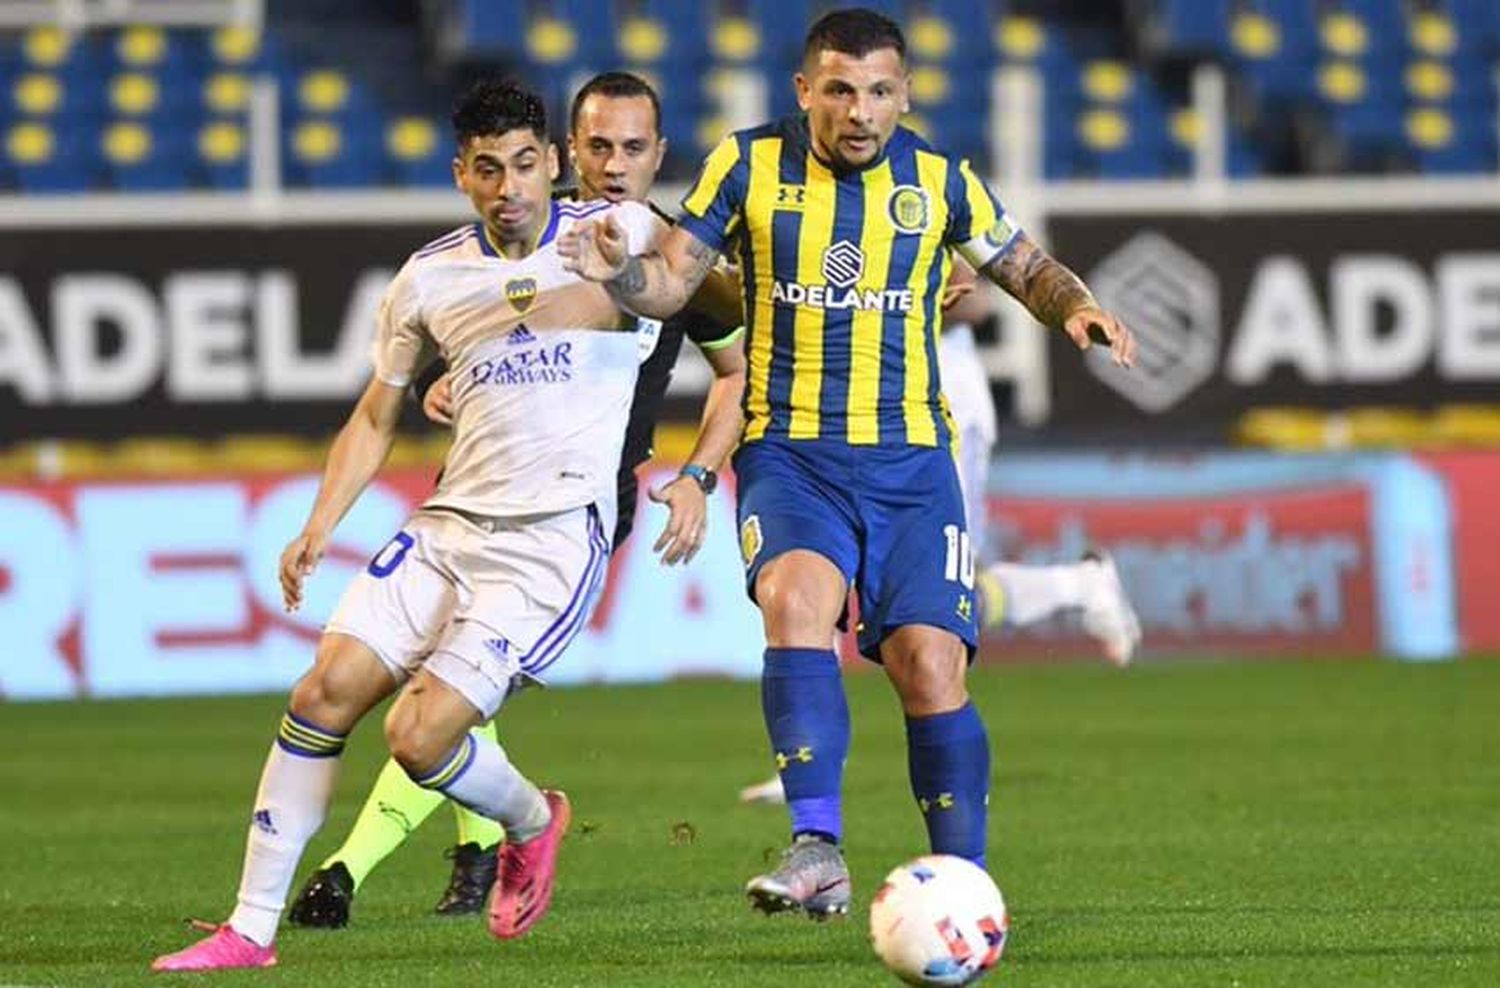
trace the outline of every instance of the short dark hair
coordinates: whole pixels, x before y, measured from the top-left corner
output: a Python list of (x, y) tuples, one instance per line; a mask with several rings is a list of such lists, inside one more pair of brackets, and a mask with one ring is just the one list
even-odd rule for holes
[(548, 142), (546, 108), (540, 97), (512, 81), (486, 79), (474, 83), (455, 104), (451, 120), (458, 146), (462, 148), (474, 137), (500, 135), (516, 129), (530, 129), (543, 143)]
[(643, 78), (632, 73), (621, 71), (608, 71), (594, 76), (579, 89), (571, 104), (569, 126), (571, 131), (576, 128), (584, 101), (590, 96), (595, 94), (612, 98), (624, 98), (643, 97), (649, 99), (653, 111), (655, 128), (659, 135), (661, 130), (661, 112), (659, 96), (653, 87)]
[(807, 33), (804, 51), (804, 61), (814, 59), (820, 52), (828, 50), (858, 58), (883, 48), (893, 48), (904, 61), (906, 53), (906, 44), (902, 30), (897, 23), (877, 12), (864, 8), (846, 8), (829, 12), (814, 23)]

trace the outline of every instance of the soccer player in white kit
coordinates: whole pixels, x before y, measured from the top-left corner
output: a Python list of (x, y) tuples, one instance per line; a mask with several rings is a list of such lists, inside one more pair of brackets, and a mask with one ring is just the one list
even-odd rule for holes
[(604, 579), (616, 509), (616, 474), (639, 361), (633, 319), (602, 288), (563, 270), (553, 241), (579, 219), (610, 214), (628, 233), (631, 253), (649, 249), (665, 225), (636, 202), (553, 203), (548, 192), (559, 171), (540, 99), (510, 84), (477, 84), (455, 109), (455, 179), (481, 217), (416, 251), (391, 283), (381, 306), (373, 352), (375, 375), (334, 444), (309, 521), (281, 556), (281, 579), (286, 607), (294, 609), (333, 529), (385, 460), (412, 375), (440, 353), (453, 374), (454, 440), (435, 491), (350, 585), (320, 639), (314, 666), (294, 687), (257, 792), (236, 908), (207, 938), (152, 965), (163, 971), (273, 966), (275, 933), (298, 860), (326, 814), (346, 737), (363, 715), (405, 683), (384, 724), (390, 751), (412, 779), (500, 823), (505, 830), (489, 912), (490, 931), (502, 940), (522, 935), (550, 905), (557, 850), (571, 813), (564, 793), (537, 789), (491, 740), (470, 735), (519, 686), (544, 674), (587, 620)]

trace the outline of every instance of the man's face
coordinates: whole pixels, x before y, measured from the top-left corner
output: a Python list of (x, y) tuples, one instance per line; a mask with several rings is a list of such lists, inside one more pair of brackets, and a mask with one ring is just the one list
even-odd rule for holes
[(467, 196), (493, 236), (502, 243), (533, 242), (548, 218), (551, 185), (559, 173), (556, 149), (530, 129), (522, 127), (497, 135), (482, 135), (470, 139), (453, 162), (455, 183)]
[(581, 194), (588, 199), (604, 198), (612, 202), (646, 199), (666, 151), (666, 141), (659, 136), (652, 103), (647, 96), (614, 97), (595, 93), (584, 99), (568, 143), (571, 161), (577, 173)]
[(795, 78), (799, 106), (807, 115), (815, 152), (826, 161), (841, 168), (858, 168), (876, 159), (893, 133), (901, 114), (908, 110), (908, 78), (903, 61), (895, 48), (881, 48), (859, 57), (824, 49), (808, 60)]

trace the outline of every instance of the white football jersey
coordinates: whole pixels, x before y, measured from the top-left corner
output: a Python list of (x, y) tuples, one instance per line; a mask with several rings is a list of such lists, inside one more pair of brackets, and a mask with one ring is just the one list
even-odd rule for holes
[(614, 525), (617, 471), (639, 363), (636, 318), (622, 311), (603, 287), (564, 270), (555, 239), (577, 221), (613, 215), (626, 232), (631, 255), (653, 247), (661, 222), (643, 204), (596, 202), (552, 201), (550, 221), (535, 250), (522, 260), (508, 260), (494, 249), (479, 222), (463, 226), (414, 253), (390, 284), (382, 303), (372, 355), (377, 378), (401, 388), (438, 353), (447, 361), (453, 392), (454, 436), (438, 486), (426, 503), (500, 517), (560, 511), (596, 502), (611, 529)]

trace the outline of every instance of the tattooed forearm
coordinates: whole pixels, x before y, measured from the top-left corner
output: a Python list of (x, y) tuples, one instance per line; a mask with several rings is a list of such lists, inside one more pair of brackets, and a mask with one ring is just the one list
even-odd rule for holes
[(1082, 307), (1098, 307), (1098, 303), (1083, 281), (1072, 271), (1052, 257), (1024, 232), (1006, 253), (985, 267), (983, 273), (1001, 288), (1024, 304), (1037, 320), (1052, 328), (1060, 328), (1070, 314)]
[(632, 312), (654, 318), (668, 318), (684, 308), (705, 279), (717, 256), (717, 252), (694, 238), (689, 238), (689, 243), (675, 264), (667, 255), (658, 252), (630, 257), (620, 274), (606, 283), (613, 297)]
[(647, 284), (647, 277), (644, 263), (641, 257), (637, 255), (629, 258), (623, 271), (614, 281), (612, 286), (619, 295), (626, 298), (639, 294), (644, 290)]

